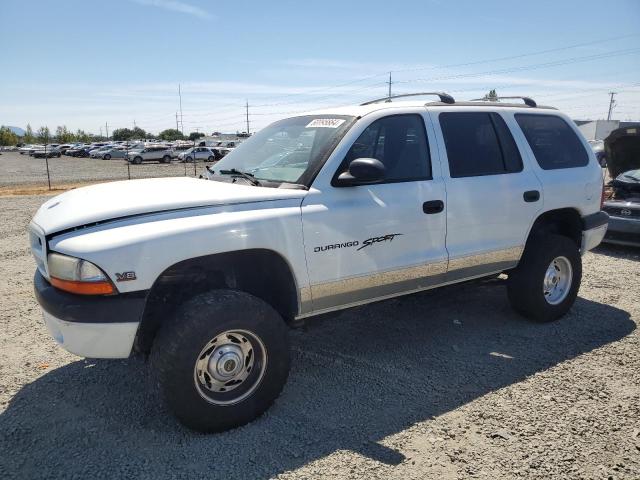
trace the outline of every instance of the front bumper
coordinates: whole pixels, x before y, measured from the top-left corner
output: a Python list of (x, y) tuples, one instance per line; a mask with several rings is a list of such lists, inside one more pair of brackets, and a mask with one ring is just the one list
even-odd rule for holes
[(92, 358), (126, 358), (130, 355), (146, 301), (147, 291), (105, 296), (84, 296), (64, 292), (51, 286), (37, 270), (34, 279), (34, 287), (36, 299), (43, 309), (43, 314), (46, 325), (55, 340), (68, 351), (77, 355)]
[(613, 216), (611, 216), (609, 222), (609, 227), (603, 241), (607, 243), (635, 246), (640, 246), (640, 218), (624, 218)]

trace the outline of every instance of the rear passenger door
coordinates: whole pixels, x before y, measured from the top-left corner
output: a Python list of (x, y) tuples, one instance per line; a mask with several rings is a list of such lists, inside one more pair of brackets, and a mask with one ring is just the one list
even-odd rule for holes
[(452, 280), (476, 276), (503, 270), (515, 266), (521, 255), (529, 229), (542, 204), (542, 191), (540, 183), (534, 173), (522, 159), (522, 155), (507, 124), (514, 120), (487, 109), (468, 111), (441, 110), (433, 112), (443, 167), (443, 174), (446, 178), (447, 228), (446, 246), (449, 256), (448, 279)]

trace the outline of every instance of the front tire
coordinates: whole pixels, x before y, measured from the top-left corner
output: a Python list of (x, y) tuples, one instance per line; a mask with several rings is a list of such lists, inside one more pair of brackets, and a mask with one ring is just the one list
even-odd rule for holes
[(188, 156), (185, 159), (186, 162), (189, 163), (193, 161), (192, 157)]
[(110, 160), (112, 158), (110, 154), (105, 154), (103, 158), (105, 160)]
[(154, 343), (151, 355), (151, 365), (162, 393), (170, 409), (185, 426), (203, 432), (217, 432), (241, 426), (255, 419), (268, 409), (279, 395), (287, 379), (289, 370), (289, 347), (287, 327), (278, 313), (267, 303), (247, 293), (229, 290), (219, 290), (197, 295), (179, 307), (172, 320), (163, 325)]
[(133, 161), (134, 164), (138, 164), (138, 165), (142, 163), (142, 158), (138, 156), (134, 158)]
[(553, 321), (565, 315), (574, 303), (581, 283), (582, 268), (580, 252), (575, 242), (565, 236), (552, 234), (545, 236), (536, 236), (530, 239), (518, 267), (509, 273), (507, 285), (509, 302), (515, 310), (530, 320), (538, 322), (548, 322)]

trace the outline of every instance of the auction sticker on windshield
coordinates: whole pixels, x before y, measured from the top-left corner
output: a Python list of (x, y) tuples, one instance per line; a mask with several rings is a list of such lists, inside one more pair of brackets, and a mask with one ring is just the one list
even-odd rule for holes
[(345, 119), (320, 118), (312, 120), (309, 124), (307, 124), (305, 128), (337, 128), (345, 122)]

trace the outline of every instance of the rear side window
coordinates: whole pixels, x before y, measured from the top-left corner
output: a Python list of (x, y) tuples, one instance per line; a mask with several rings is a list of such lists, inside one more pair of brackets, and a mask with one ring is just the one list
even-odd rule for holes
[(506, 124), (499, 114), (491, 112), (446, 112), (440, 114), (439, 119), (446, 147), (451, 178), (456, 178), (513, 173), (522, 171), (522, 160), (514, 140)]
[(588, 155), (582, 143), (572, 128), (560, 117), (553, 115), (516, 114), (515, 117), (529, 144), (540, 167), (546, 170), (581, 167), (586, 166), (589, 160)]

